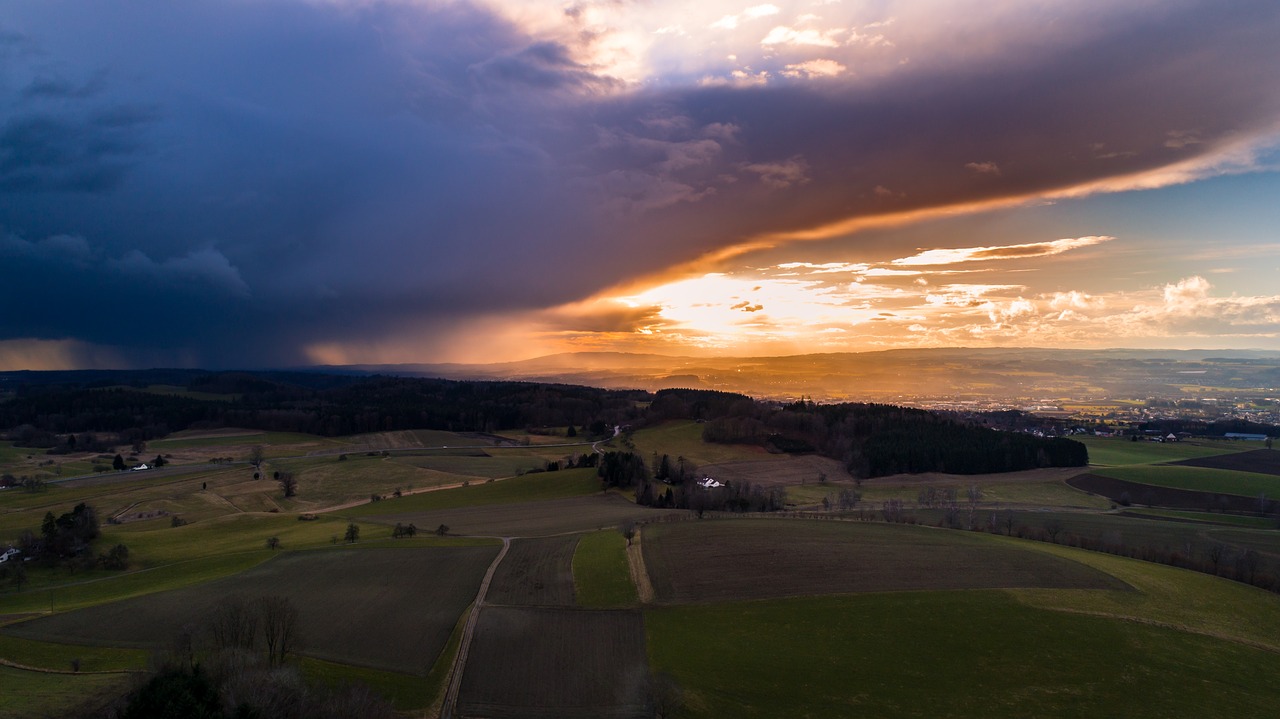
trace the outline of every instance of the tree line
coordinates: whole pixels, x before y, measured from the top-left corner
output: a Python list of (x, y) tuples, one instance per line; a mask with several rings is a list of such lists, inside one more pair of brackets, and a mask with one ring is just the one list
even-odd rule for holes
[(903, 473), (935, 472), (966, 475), (1005, 472), (1047, 467), (1083, 466), (1088, 463), (1087, 448), (1081, 443), (1062, 438), (1043, 438), (1021, 433), (1005, 432), (975, 425), (929, 411), (887, 405), (852, 403), (821, 405), (803, 401), (772, 408), (760, 404), (736, 405), (730, 414), (707, 422), (702, 435), (707, 442), (757, 444), (776, 452), (798, 453), (815, 452), (842, 461), (854, 477), (867, 478)]

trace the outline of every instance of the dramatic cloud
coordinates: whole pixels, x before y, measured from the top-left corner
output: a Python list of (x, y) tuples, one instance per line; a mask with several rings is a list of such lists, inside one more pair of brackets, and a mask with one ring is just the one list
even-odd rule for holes
[[(863, 242), (857, 231), (989, 208), (1154, 187), (1267, 168), (1279, 127), (1280, 8), (1271, 2), (1066, 2), (1041, 6), (1016, 2), (708, 3), (513, 0), (410, 2), (404, 0), (142, 1), (51, 0), (0, 5), (0, 300), (13, 309), (0, 319), (0, 340), (36, 359), (48, 347), (98, 347), (121, 362), (254, 366), (342, 358), (352, 361), (454, 359), (484, 351), (531, 355), (574, 333), (671, 328), (671, 316), (576, 314), (561, 309), (609, 293), (640, 297), (646, 288), (722, 270), (723, 259), (804, 240)], [(763, 336), (786, 329), (817, 290), (823, 337), (844, 338), (850, 323), (945, 330), (943, 320), (908, 312), (863, 322), (868, 290), (781, 284), (776, 298), (739, 291), (700, 337)], [(1104, 240), (1096, 237), (1002, 246), (974, 237), (884, 240), (874, 259), (843, 256), (852, 285), (938, 279), (906, 274), (959, 263), (1048, 257)], [(982, 299), (1008, 325), (1030, 318), (1017, 296)], [(1039, 293), (1075, 291), (1064, 286), (1029, 289), (1024, 301), (1040, 306)], [(1104, 224), (1036, 236), (1116, 232)], [(521, 325), (547, 341), (521, 347)], [(826, 266), (831, 257), (791, 258)], [(907, 289), (886, 283), (875, 296)]]
[(1107, 236), (1088, 236), (1077, 238), (1066, 238), (1053, 241), (994, 247), (979, 247), (927, 250), (912, 256), (893, 260), (892, 265), (909, 266), (947, 265), (965, 262), (992, 260), (1015, 259), (1056, 255), (1073, 249), (1090, 246), (1115, 239)]

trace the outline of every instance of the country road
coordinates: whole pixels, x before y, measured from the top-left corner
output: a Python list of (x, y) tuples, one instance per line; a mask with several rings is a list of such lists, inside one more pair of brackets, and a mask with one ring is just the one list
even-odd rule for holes
[(465, 625), (453, 666), (441, 711), (441, 719), (452, 719), (455, 711), (462, 678), (472, 638), (491, 580), (510, 547), (512, 537), (502, 537), (503, 545), (499, 553), (489, 567), (480, 586), (470, 614)]

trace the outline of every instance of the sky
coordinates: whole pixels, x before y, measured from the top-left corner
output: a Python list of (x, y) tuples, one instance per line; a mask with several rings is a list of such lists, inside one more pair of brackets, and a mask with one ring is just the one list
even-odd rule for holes
[(492, 362), (581, 350), (746, 356), (950, 346), (1280, 349), (1280, 5), (1270, 0), (988, 0), (733, 2), (494, 0), (10, 0), (0, 5), (0, 369), (187, 366), (257, 368), (328, 364)]

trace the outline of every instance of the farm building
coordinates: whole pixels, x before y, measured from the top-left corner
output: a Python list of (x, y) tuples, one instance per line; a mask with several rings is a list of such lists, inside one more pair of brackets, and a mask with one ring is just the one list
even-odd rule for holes
[(21, 554), (21, 551), (13, 547), (9, 547), (2, 553), (0, 553), (0, 563), (4, 563), (10, 560), (11, 557), (15, 557)]
[(1224, 436), (1229, 439), (1252, 441), (1264, 441), (1267, 439), (1267, 435), (1263, 434), (1245, 433), (1233, 433), (1227, 432)]
[(698, 486), (704, 489), (718, 488), (724, 486), (721, 482), (709, 477), (705, 477), (697, 482)]

